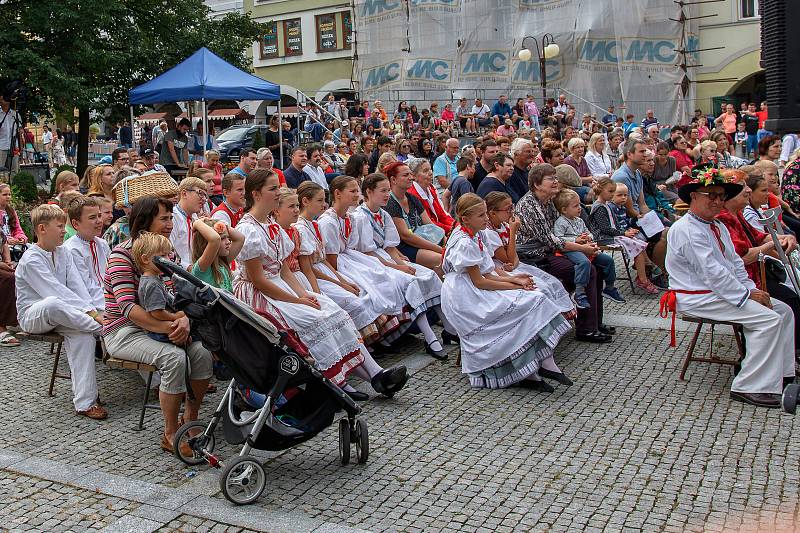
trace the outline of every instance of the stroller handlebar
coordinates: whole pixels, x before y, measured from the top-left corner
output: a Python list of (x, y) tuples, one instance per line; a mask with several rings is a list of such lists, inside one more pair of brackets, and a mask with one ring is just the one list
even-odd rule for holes
[(201, 280), (181, 267), (177, 264), (169, 260), (159, 256), (155, 256), (152, 260), (160, 270), (165, 274), (171, 276), (175, 275), (187, 281), (193, 285), (199, 288), (205, 287), (205, 283)]

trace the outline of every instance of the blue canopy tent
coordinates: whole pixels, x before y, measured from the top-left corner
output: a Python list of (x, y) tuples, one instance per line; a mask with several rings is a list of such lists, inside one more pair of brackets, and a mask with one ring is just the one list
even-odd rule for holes
[[(129, 91), (129, 103), (131, 107), (131, 128), (134, 124), (133, 105), (185, 101), (200, 101), (202, 106), (204, 130), (203, 147), (207, 145), (208, 120), (206, 102), (211, 99), (245, 100), (278, 100), (279, 125), (281, 112), (280, 95), (280, 86), (238, 69), (203, 47), (182, 62), (155, 78)], [(278, 126), (279, 136), (282, 137), (282, 127)], [(281, 160), (283, 158), (281, 137)]]

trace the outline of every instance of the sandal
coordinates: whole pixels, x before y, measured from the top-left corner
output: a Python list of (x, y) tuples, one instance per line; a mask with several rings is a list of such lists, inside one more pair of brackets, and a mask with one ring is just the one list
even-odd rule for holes
[(3, 331), (5, 332), (0, 333), (0, 347), (17, 347), (21, 345), (21, 342), (8, 331)]

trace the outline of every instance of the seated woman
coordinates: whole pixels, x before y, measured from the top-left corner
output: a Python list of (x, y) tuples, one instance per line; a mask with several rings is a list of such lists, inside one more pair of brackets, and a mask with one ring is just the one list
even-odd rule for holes
[[(785, 233), (796, 235), (800, 232), (800, 220), (793, 216), (793, 212), (772, 189), (780, 193), (777, 174), (777, 166), (770, 161), (760, 161), (755, 165), (742, 167), (739, 169), (747, 174), (747, 184), (751, 191), (749, 203), (743, 211), (744, 218), (751, 226), (759, 231), (767, 231), (759, 221), (763, 216), (762, 209), (772, 209), (780, 206), (782, 211), (778, 218)], [(784, 179), (790, 179), (790, 175)]]
[(272, 221), (271, 215), (278, 205), (279, 183), (277, 175), (270, 170), (256, 169), (249, 174), (245, 182), (246, 214), (236, 227), (246, 238), (239, 256), (233, 286), (235, 295), (256, 310), (283, 319), (287, 326), (295, 330), (324, 374), (336, 384), (351, 392), (346, 384), (346, 378), (351, 372), (370, 383), (377, 393), (391, 395), (402, 388), (408, 377), (405, 366), (384, 370), (374, 360), (365, 347), (354, 324), (348, 315), (328, 297), (318, 293), (308, 292), (290, 269), (287, 259), (295, 247), (284, 230)]
[(516, 252), (516, 234), (520, 226), (520, 222), (518, 218), (512, 215), (513, 205), (510, 195), (492, 190), (485, 198), (489, 220), (489, 224), (487, 229), (488, 245), (494, 249), (494, 261), (496, 266), (512, 274), (527, 274), (532, 277), (536, 286), (555, 304), (568, 320), (573, 320), (577, 315), (574, 304), (559, 280), (546, 272), (534, 266), (525, 264), (520, 262)]
[(444, 230), (445, 234), (449, 234), (454, 224), (454, 220), (443, 207), (436, 190), (433, 185), (433, 173), (429, 160), (418, 158), (414, 158), (406, 162), (414, 176), (414, 180), (408, 193), (416, 197), (422, 204), (431, 222)]
[[(521, 261), (543, 269), (560, 280), (566, 290), (574, 290), (574, 265), (559, 252), (563, 251), (579, 251), (594, 254), (595, 248), (591, 245), (585, 244), (584, 240), (567, 243), (553, 235), (554, 224), (559, 215), (553, 203), (553, 199), (559, 191), (555, 168), (547, 163), (533, 166), (529, 173), (529, 183), (530, 191), (515, 205), (514, 214), (520, 221), (520, 227), (516, 237), (516, 250)], [(598, 282), (598, 276), (595, 268), (591, 265), (589, 281), (586, 287), (586, 292), (591, 308), (579, 310), (576, 322), (576, 339), (580, 341), (599, 343), (607, 343), (613, 340), (612, 334), (616, 332), (614, 328), (603, 324), (602, 284)]]
[[(742, 258), (748, 275), (759, 290), (766, 290), (772, 297), (785, 303), (792, 309), (795, 319), (795, 349), (800, 348), (800, 297), (791, 289), (775, 277), (770, 275), (766, 276), (766, 287), (762, 286), (758, 259), (761, 254), (777, 258), (772, 237), (752, 227), (745, 219), (743, 211), (750, 201), (751, 190), (746, 181), (746, 174), (740, 170), (729, 169), (722, 173), (730, 181), (737, 182), (745, 186), (737, 196), (726, 201), (722, 210), (717, 217), (728, 229), (737, 254)], [(793, 235), (780, 235), (778, 239), (781, 246), (787, 254), (797, 247), (797, 241)]]
[(366, 202), (356, 209), (353, 215), (358, 250), (379, 260), (387, 270), (393, 282), (404, 294), (405, 304), (417, 313), (416, 324), (425, 337), (426, 352), (434, 357), (443, 359), (447, 357), (438, 339), (430, 327), (427, 317), (423, 311), (434, 310), (444, 325), (443, 343), (458, 342), (458, 338), (453, 327), (449, 323), (440, 308), (441, 281), (435, 272), (422, 266), (411, 262), (398, 251), (397, 246), (401, 241), (395, 226), (386, 211), (382, 209), (389, 200), (389, 185), (388, 178), (381, 174), (370, 174), (361, 186)]
[(572, 187), (578, 194), (582, 203), (591, 203), (594, 199), (591, 187), (594, 179), (584, 156), (585, 148), (585, 143), (580, 137), (574, 137), (567, 142), (567, 147), (570, 154), (564, 159), (564, 163), (572, 166), (578, 173), (581, 179), (581, 185), (577, 187)]
[(447, 243), (442, 265), (446, 273), (442, 294), (442, 308), (459, 334), (462, 353), (462, 373), (467, 374), (473, 387), (503, 388), (515, 385), (551, 393), (554, 389), (542, 377), (553, 379), (565, 385), (573, 384), (553, 361), (554, 348), (570, 327), (557, 306), (541, 291), (536, 289), (533, 279), (526, 273), (509, 274), (495, 266), (486, 228), (488, 219), (485, 202), (473, 193), (467, 193), (460, 198), (456, 206), (457, 217), (460, 224), (453, 232)]
[(648, 208), (656, 212), (659, 218), (665, 226), (670, 226), (675, 219), (675, 210), (672, 205), (666, 198), (662, 189), (657, 184), (655, 180), (654, 174), (656, 166), (655, 162), (656, 158), (654, 153), (648, 150), (645, 156), (645, 161), (639, 170), (642, 175), (643, 183), (643, 191), (645, 202)]
[[(179, 412), (187, 387), (191, 387), (194, 399), (186, 398), (183, 421), (188, 422), (197, 419), (198, 411), (212, 374), (212, 355), (198, 340), (187, 343), (190, 331), (189, 321), (186, 317), (170, 322), (153, 319), (139, 303), (137, 293), (141, 273), (135, 265), (131, 251), (133, 244), (144, 231), (159, 234), (168, 238), (172, 230), (172, 203), (162, 198), (145, 196), (135, 200), (130, 213), (130, 239), (113, 249), (108, 259), (107, 274), (105, 278), (105, 310), (103, 326), (103, 337), (109, 353), (115, 358), (148, 364), (157, 367), (161, 376), (159, 399), (165, 426), (161, 439), (161, 449), (172, 453), (174, 436), (179, 426)], [(148, 333), (166, 334), (172, 343), (160, 342), (151, 338)], [(187, 444), (183, 454), (192, 456)], [(189, 382), (186, 382), (187, 370)]]
[(610, 157), (605, 151), (606, 147), (605, 135), (601, 133), (593, 133), (588, 144), (588, 148), (585, 159), (591, 173), (595, 180), (605, 176), (610, 177), (615, 170)]
[(405, 163), (397, 162), (385, 168), (385, 175), (390, 179), (390, 198), (385, 209), (392, 219), (400, 236), (401, 242), (397, 247), (400, 252), (412, 262), (420, 264), (437, 272), (441, 276), (440, 266), (444, 231), (433, 224), (419, 199), (408, 192), (412, 185), (412, 174), (410, 169)]

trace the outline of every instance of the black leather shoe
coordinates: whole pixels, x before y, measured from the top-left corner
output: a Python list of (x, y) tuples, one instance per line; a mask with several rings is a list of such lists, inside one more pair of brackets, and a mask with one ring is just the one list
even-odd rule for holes
[(777, 394), (761, 393), (747, 393), (730, 391), (730, 399), (757, 406), (769, 408), (779, 408), (781, 404), (781, 395)]
[(576, 340), (583, 342), (598, 343), (609, 343), (613, 341), (613, 336), (605, 334), (598, 331), (589, 333), (576, 333)]
[(371, 378), (371, 385), (376, 392), (390, 398), (397, 392), (402, 389), (408, 379), (408, 373), (406, 367), (402, 365), (383, 370)]
[(598, 328), (598, 332), (608, 335), (615, 335), (617, 332), (616, 328), (612, 326), (604, 325), (606, 324), (601, 324)]
[(524, 379), (516, 384), (520, 387), (541, 392), (551, 393), (555, 391), (553, 387), (544, 381), (542, 380), (537, 381)]
[(355, 401), (360, 402), (368, 401), (370, 398), (368, 394), (358, 391), (344, 391), (351, 399)]
[(439, 360), (445, 360), (448, 358), (448, 354), (444, 349), (440, 350), (435, 350), (430, 346), (434, 342), (427, 344), (425, 350), (427, 354)]
[(447, 345), (452, 343), (458, 345), (460, 342), (459, 336), (452, 334), (445, 330), (442, 330), (442, 344)]
[(555, 380), (564, 385), (569, 386), (573, 385), (573, 383), (565, 374), (544, 369), (540, 368), (538, 372), (539, 376), (544, 378), (551, 379)]

